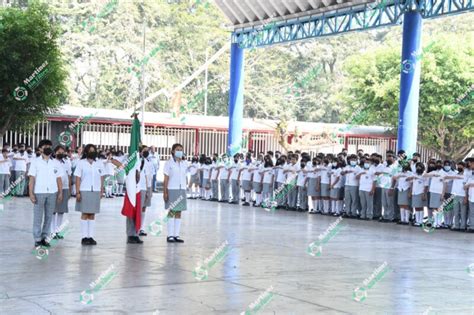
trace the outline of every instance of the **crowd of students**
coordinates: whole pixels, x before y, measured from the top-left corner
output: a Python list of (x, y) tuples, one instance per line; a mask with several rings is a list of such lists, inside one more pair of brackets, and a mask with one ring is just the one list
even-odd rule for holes
[[(468, 158), (464, 161), (438, 160), (431, 158), (424, 164), (419, 153), (409, 156), (402, 150), (396, 153), (387, 150), (385, 159), (378, 153), (367, 154), (360, 150), (355, 154), (348, 155), (347, 149), (336, 155), (320, 153), (312, 159), (308, 153), (290, 152), (286, 155), (278, 152), (236, 154), (231, 157), (226, 154), (209, 156), (203, 155), (186, 158), (181, 145), (175, 144), (171, 149), (171, 158), (165, 163), (164, 172), (163, 195), (168, 212), (168, 242), (183, 242), (180, 238), (181, 211), (186, 210), (186, 202), (179, 211), (174, 205), (184, 198), (209, 200), (272, 209), (282, 209), (368, 220), (375, 220), (417, 226), (427, 224), (435, 228), (448, 228), (454, 231), (474, 232), (474, 158)], [(125, 175), (124, 168), (129, 158), (121, 151), (112, 149), (100, 150), (92, 143), (73, 151), (60, 145), (53, 148), (51, 140), (42, 140), (33, 154), (32, 148), (21, 144), (11, 147), (5, 143), (0, 158), (0, 200), (10, 195), (29, 196), (34, 208), (33, 231), (35, 246), (49, 246), (47, 241), (52, 235), (56, 238), (63, 238), (59, 232), (64, 214), (69, 212), (68, 201), (71, 196), (76, 197), (75, 210), (81, 212), (82, 245), (95, 245), (95, 214), (100, 213), (100, 198), (124, 195)], [(146, 236), (145, 227), (146, 208), (151, 206), (151, 199), (156, 188), (157, 174), (160, 164), (155, 148), (142, 145), (139, 151), (139, 164), (137, 188), (141, 193), (141, 227), (136, 230), (134, 218), (127, 218), (127, 243), (144, 243), (138, 236)]]
[[(381, 222), (395, 222), (399, 224), (418, 226), (424, 224), (434, 229), (441, 228), (448, 228), (454, 231), (474, 232), (474, 158), (468, 158), (464, 161), (438, 160), (431, 158), (424, 164), (419, 153), (415, 153), (408, 157), (402, 149), (396, 153), (388, 149), (385, 160), (379, 153), (366, 154), (361, 149), (355, 154), (348, 155), (347, 149), (338, 154), (319, 154), (311, 159), (309, 153), (289, 152), (285, 156), (279, 152), (261, 152), (255, 156), (252, 151), (245, 154), (236, 154), (232, 157), (215, 154), (211, 157), (203, 155), (193, 157), (189, 169), (190, 176), (189, 185), (191, 198), (239, 204), (242, 197), (242, 205), (300, 211), (368, 220), (377, 220)], [(427, 221), (424, 215), (427, 208)]]

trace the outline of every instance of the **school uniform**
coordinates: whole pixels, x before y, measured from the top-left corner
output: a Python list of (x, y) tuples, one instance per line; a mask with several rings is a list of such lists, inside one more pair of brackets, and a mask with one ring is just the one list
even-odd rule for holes
[[(120, 196), (125, 196), (124, 191), (125, 181), (126, 175), (125, 168), (121, 168), (117, 173), (116, 175), (117, 185), (117, 195)], [(124, 164), (127, 160), (128, 159), (125, 155), (121, 155), (113, 158), (115, 159), (122, 164)]]
[(346, 209), (346, 215), (351, 216), (357, 216), (360, 202), (359, 193), (359, 182), (355, 176), (362, 170), (359, 166), (352, 166), (350, 165), (343, 168), (345, 172), (349, 171), (349, 173), (345, 174), (345, 187), (344, 196), (345, 200), (344, 201)]
[[(168, 201), (165, 202), (165, 209), (174, 212), (181, 212), (187, 210), (186, 187), (186, 174), (188, 167), (188, 162), (182, 159), (179, 163), (172, 157), (165, 163), (163, 173), (169, 177), (168, 184)], [(167, 222), (168, 236), (178, 238), (180, 234), (181, 219), (169, 217)]]
[(220, 201), (228, 201), (230, 200), (229, 195), (229, 187), (230, 189), (229, 181), (228, 176), (229, 178), (229, 167), (227, 163), (226, 162), (222, 162), (220, 166), (219, 180), (220, 186), (221, 196)]
[[(329, 198), (330, 196), (330, 175), (331, 167), (329, 166), (321, 166), (321, 171), (319, 172), (320, 176), (320, 182), (321, 198)], [(330, 209), (330, 205), (329, 200), (323, 200), (322, 203), (323, 203), (322, 210), (325, 214), (329, 213)]]
[(108, 199), (112, 197), (113, 190), (115, 183), (115, 166), (111, 161), (107, 160), (103, 160), (104, 162), (105, 176), (106, 176), (104, 181), (105, 195)]
[(395, 167), (393, 164), (390, 166), (385, 166), (378, 171), (385, 173), (379, 176), (378, 182), (382, 189), (382, 197), (383, 219), (386, 222), (395, 220), (395, 214), (394, 197), (395, 193), (392, 187), (392, 178), (394, 174)]
[(95, 214), (100, 213), (101, 182), (101, 178), (105, 175), (103, 164), (100, 160), (96, 160), (91, 163), (89, 163), (88, 159), (84, 158), (77, 163), (74, 175), (80, 178), (81, 181), (79, 189), (82, 198), (80, 202), (76, 202), (75, 210), (82, 213), (89, 214)]
[[(45, 160), (41, 155), (31, 165), (29, 172), (29, 176), (33, 176), (35, 180), (33, 194), (35, 195), (36, 201), (33, 207), (33, 237), (36, 243), (45, 239), (51, 234), (51, 223), (57, 200), (58, 188), (57, 179), (62, 177), (63, 169), (56, 160), (50, 158)], [(67, 196), (63, 196), (64, 199)]]
[(201, 168), (203, 173), (202, 174), (202, 186), (204, 189), (204, 193), (203, 198), (206, 200), (210, 200), (210, 193), (211, 195), (210, 188), (210, 184), (211, 184), (210, 180), (211, 170), (211, 166), (207, 164), (203, 164)]
[(373, 218), (374, 195), (370, 193), (376, 180), (375, 171), (375, 167), (371, 166), (370, 165), (369, 169), (361, 169), (360, 173), (365, 173), (360, 176), (359, 183), (359, 196), (361, 205), (360, 212), (360, 218), (372, 220)]
[(342, 212), (342, 205), (343, 195), (342, 195), (344, 183), (343, 177), (341, 174), (343, 170), (342, 168), (338, 168), (336, 169), (332, 169), (331, 172), (331, 185), (333, 186), (330, 190), (331, 205), (332, 213), (338, 215)]
[[(397, 186), (398, 190), (398, 197), (397, 201), (399, 206), (411, 206), (411, 199), (409, 195), (409, 190), (411, 187), (411, 183), (406, 179), (414, 175), (410, 172), (402, 172), (398, 178), (398, 182)], [(411, 209), (404, 209), (400, 208), (401, 222), (408, 223), (410, 219)]]
[(21, 179), (16, 185), (14, 189), (12, 190), (16, 196), (22, 196), (24, 195), (25, 187), (25, 181), (26, 183), (25, 177), (27, 166), (27, 153), (25, 152), (21, 153), (19, 152), (15, 154), (14, 153), (13, 158), (15, 162), (13, 169), (15, 181)]
[(9, 189), (10, 185), (10, 174), (11, 162), (9, 158), (4, 158), (3, 154), (0, 154), (0, 194), (5, 192)]
[(285, 165), (281, 165), (274, 167), (277, 171), (276, 182), (276, 187), (275, 191), (276, 195), (275, 197), (277, 202), (277, 206), (280, 207), (285, 207), (287, 204), (286, 200), (286, 195), (284, 195), (283, 190), (285, 189), (286, 181), (286, 174), (284, 173), (284, 169)]
[(55, 234), (59, 232), (59, 229), (62, 223), (64, 213), (68, 213), (68, 203), (70, 195), (69, 184), (69, 179), (72, 173), (71, 164), (66, 158), (61, 160), (56, 160), (62, 168), (61, 176), (62, 188), (62, 192), (63, 198), (61, 202), (56, 202), (56, 206), (54, 211), (52, 220), (51, 225), (51, 233)]
[(265, 169), (264, 167), (263, 180), (263, 191), (262, 189), (263, 198), (264, 202), (268, 205), (269, 201), (274, 199), (273, 198), (274, 184), (273, 186), (274, 179), (274, 172), (272, 167), (266, 167)]
[(463, 174), (457, 174), (464, 177), (461, 179), (455, 179), (452, 181), (451, 194), (453, 197), (453, 229), (458, 230), (465, 230), (467, 225), (467, 205), (463, 203), (466, 196), (466, 192), (464, 187), (467, 183), (469, 179), (470, 171), (465, 170)]
[[(429, 179), (415, 173), (413, 176), (414, 178), (412, 182), (412, 192), (411, 207), (415, 209), (415, 225), (419, 226), (423, 223), (424, 207), (427, 207), (429, 201), (425, 198), (425, 190), (429, 183)], [(416, 211), (416, 209), (423, 209), (420, 211)]]
[(430, 173), (431, 174), (438, 174), (439, 176), (430, 178), (429, 192), (430, 192), (429, 202), (428, 215), (431, 219), (433, 216), (433, 211), (438, 211), (434, 217), (434, 226), (437, 227), (441, 226), (443, 216), (440, 211), (444, 210), (441, 208), (444, 198), (442, 194), (444, 183), (444, 178), (445, 172), (442, 170), (437, 170)]
[[(474, 232), (474, 185), (473, 187), (469, 187), (468, 192), (468, 203), (469, 207), (468, 222), (468, 226), (467, 230), (470, 232)], [(467, 184), (469, 185), (474, 184), (474, 175), (471, 170), (468, 170), (472, 173), (468, 177)]]
[[(373, 215), (375, 219), (381, 218), (382, 216), (382, 187), (380, 181), (380, 176), (376, 176), (376, 186), (373, 198), (374, 198), (374, 210)], [(381, 164), (376, 165), (378, 166), (374, 166), (375, 170), (375, 172), (379, 172), (383, 170), (385, 166)]]
[(297, 205), (297, 176), (299, 169), (299, 165), (296, 164), (292, 165), (291, 163), (286, 166), (286, 170), (288, 171), (286, 174), (287, 178), (286, 179), (287, 187), (289, 187), (288, 191), (287, 200), (288, 208), (291, 210), (295, 210)]
[(260, 162), (256, 162), (254, 165), (252, 184), (252, 186), (253, 190), (256, 196), (256, 201), (255, 205), (259, 207), (262, 201), (262, 196), (261, 196), (263, 188), (262, 181), (263, 164)]
[(230, 176), (231, 181), (231, 185), (232, 199), (231, 203), (235, 204), (239, 204), (240, 191), (239, 182), (239, 174), (241, 169), (241, 165), (239, 162), (235, 163), (235, 162), (230, 166), (229, 170), (231, 173), (231, 178)]
[[(450, 227), (452, 226), (453, 218), (453, 214), (452, 207), (448, 210), (443, 210), (444, 221), (445, 227)], [(444, 196), (444, 200), (448, 200), (450, 199), (452, 194), (451, 193), (453, 184), (453, 180), (444, 180), (444, 185), (445, 183), (446, 188)], [(456, 172), (451, 169), (448, 170), (450, 171), (447, 171), (443, 169), (442, 171), (444, 176), (453, 176), (457, 175), (457, 172)]]
[(298, 204), (300, 209), (306, 211), (308, 207), (308, 194), (306, 185), (307, 175), (307, 174), (303, 172), (308, 169), (307, 168), (303, 169), (302, 170), (300, 166), (300, 172), (299, 170), (297, 179), (298, 197)]
[[(153, 191), (152, 187), (153, 181), (153, 177), (154, 167), (151, 161), (147, 158), (145, 158), (145, 163), (144, 167), (146, 176), (147, 176), (146, 187), (147, 195), (145, 199), (145, 203), (143, 205), (142, 203), (142, 208), (145, 207), (151, 207), (151, 200), (153, 196)], [(142, 219), (142, 226), (144, 222), (145, 221), (143, 216)]]
[(219, 172), (217, 168), (217, 165), (214, 161), (211, 166), (211, 186), (212, 196), (211, 200), (216, 201), (218, 200), (219, 196), (218, 174)]

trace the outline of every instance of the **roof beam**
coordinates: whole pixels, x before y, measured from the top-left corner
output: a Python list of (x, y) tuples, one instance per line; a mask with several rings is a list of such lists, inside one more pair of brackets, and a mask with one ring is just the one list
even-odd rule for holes
[(247, 9), (242, 6), (242, 2), (238, 1), (236, 1), (235, 4), (236, 4), (238, 8), (243, 14), (247, 19), (249, 22), (253, 22), (255, 20), (252, 16), (251, 18), (247, 13)]
[(240, 24), (243, 24), (244, 22), (241, 18), (233, 9), (231, 5), (229, 5), (227, 1), (230, 1), (228, 0), (221, 0), (222, 2), (228, 9), (233, 15), (235, 18), (235, 20), (239, 21)]
[[(296, 5), (297, 5), (301, 12), (305, 12), (307, 8), (307, 7), (304, 3), (303, 4), (301, 0), (295, 0)], [(312, 5), (308, 2), (307, 4), (311, 6)], [(311, 8), (313, 9), (312, 6)]]
[(223, 0), (215, 0), (217, 6), (223, 13), (232, 23), (232, 24), (236, 24), (234, 23), (238, 20), (230, 12), (226, 6), (224, 10)]
[(260, 21), (264, 20), (264, 16), (260, 14), (259, 10), (254, 6), (252, 2), (248, 0), (244, 0), (244, 1), (246, 4), (258, 18)]

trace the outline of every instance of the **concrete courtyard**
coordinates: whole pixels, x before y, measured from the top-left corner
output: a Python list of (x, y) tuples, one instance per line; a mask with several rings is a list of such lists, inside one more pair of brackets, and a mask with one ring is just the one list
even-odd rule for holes
[[(268, 212), (262, 209), (188, 199), (188, 210), (183, 215), (182, 234), (185, 244), (166, 244), (166, 228), (157, 236), (149, 234), (142, 245), (126, 244), (125, 219), (120, 213), (123, 198), (102, 199), (102, 212), (97, 216), (96, 233), (97, 246), (80, 246), (80, 214), (74, 211), (74, 199), (69, 200), (70, 213), (64, 216), (70, 221), (71, 232), (45, 255), (34, 252), (32, 233), (32, 206), (28, 198), (16, 198), (7, 202), (0, 216), (0, 276), (0, 314), (238, 314), (251, 309), (261, 314), (474, 314), (474, 269), (468, 269), (474, 262), (474, 234), (459, 233), (442, 230), (426, 233), (421, 228), (343, 219), (337, 232), (322, 244), (322, 251), (308, 253), (308, 245), (316, 240), (338, 218), (304, 213), (282, 211)], [(200, 262), (211, 256), (227, 240), (229, 250), (209, 268), (207, 277), (201, 278), (192, 273)], [(155, 194), (146, 219), (148, 224), (164, 215), (162, 194)], [(91, 290), (90, 283), (113, 269), (113, 273), (102, 288), (93, 292), (93, 300), (81, 298), (82, 292)], [(355, 295), (353, 290), (362, 286), (366, 289)]]

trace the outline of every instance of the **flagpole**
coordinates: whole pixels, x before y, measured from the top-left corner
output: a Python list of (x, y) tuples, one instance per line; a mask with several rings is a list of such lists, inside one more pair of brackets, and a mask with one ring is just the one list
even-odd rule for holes
[[(145, 135), (145, 62), (142, 62), (141, 69), (141, 102), (141, 137), (142, 141), (144, 141)], [(144, 0), (142, 1), (143, 17), (143, 56), (145, 56), (146, 50), (145, 52), (146, 44), (146, 20), (144, 4)]]

